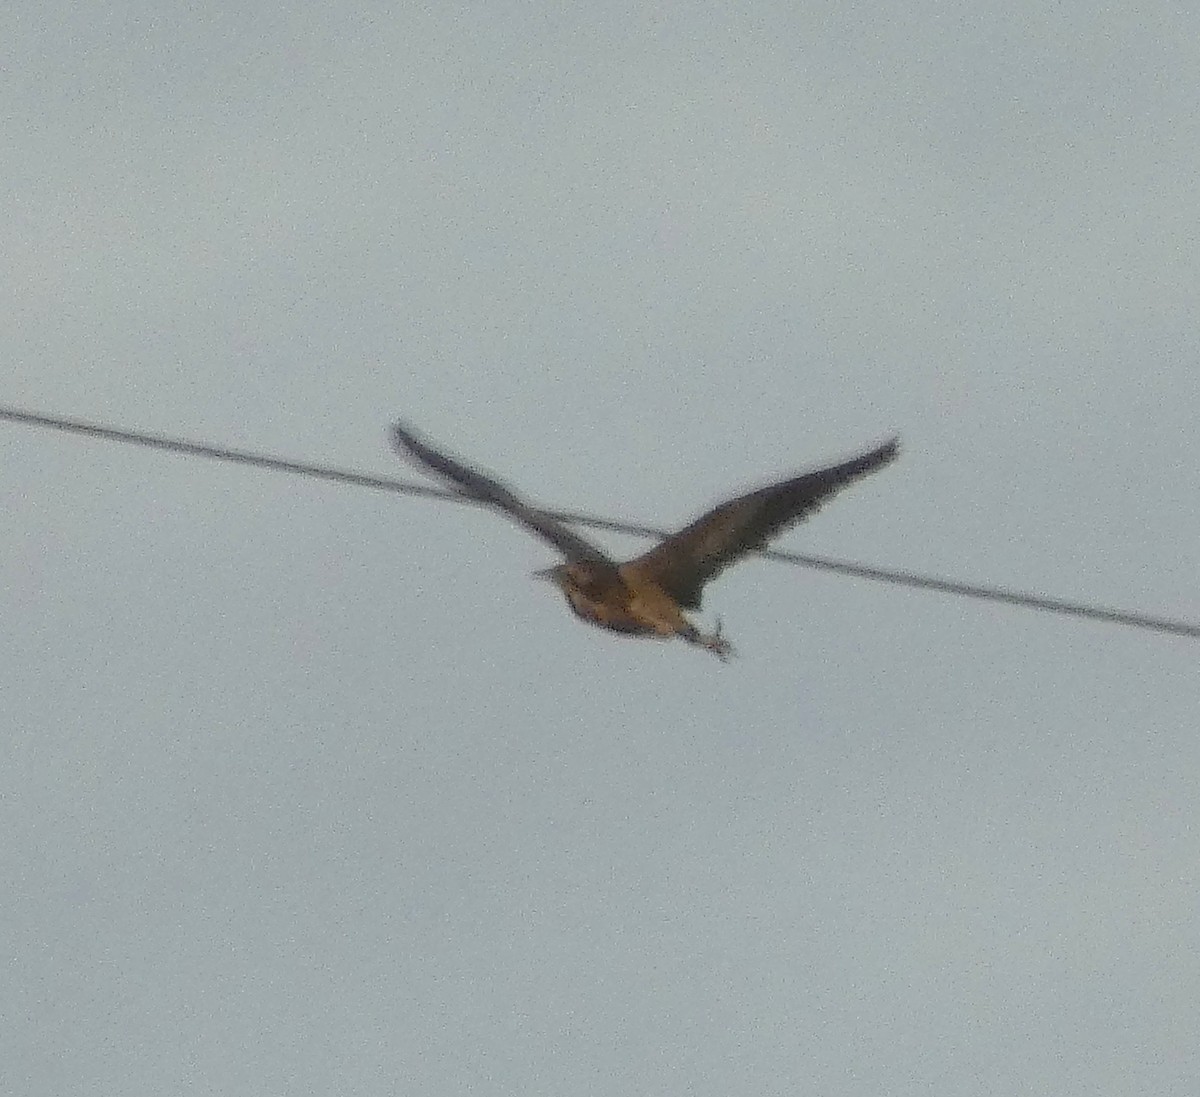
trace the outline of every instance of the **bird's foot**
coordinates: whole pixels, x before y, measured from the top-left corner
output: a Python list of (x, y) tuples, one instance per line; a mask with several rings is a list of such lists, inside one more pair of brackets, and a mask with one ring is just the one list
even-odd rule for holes
[(735, 654), (734, 646), (723, 636), (721, 620), (718, 619), (713, 633), (700, 635), (700, 642), (703, 647), (711, 652), (724, 662), (728, 662)]

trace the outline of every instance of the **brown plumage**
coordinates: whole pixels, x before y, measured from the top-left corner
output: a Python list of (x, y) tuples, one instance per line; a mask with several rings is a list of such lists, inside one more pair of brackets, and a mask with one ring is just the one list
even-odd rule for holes
[(712, 634), (701, 633), (682, 611), (700, 607), (702, 587), (721, 571), (809, 514), (844, 485), (892, 461), (899, 451), (896, 438), (855, 458), (827, 468), (808, 472), (724, 502), (638, 557), (619, 564), (562, 523), (521, 499), (505, 485), (433, 448), (405, 424), (394, 425), (394, 438), (398, 448), (453, 484), (465, 495), (497, 507), (523, 526), (555, 545), (567, 560), (538, 574), (555, 582), (562, 589), (575, 613), (592, 623), (621, 633), (662, 638), (678, 636), (726, 660), (733, 650), (718, 626)]

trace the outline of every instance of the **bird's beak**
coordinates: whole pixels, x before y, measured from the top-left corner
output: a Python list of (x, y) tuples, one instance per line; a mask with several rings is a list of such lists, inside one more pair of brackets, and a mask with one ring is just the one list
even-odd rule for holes
[(554, 567), (538, 570), (532, 573), (532, 577), (553, 582), (555, 569)]

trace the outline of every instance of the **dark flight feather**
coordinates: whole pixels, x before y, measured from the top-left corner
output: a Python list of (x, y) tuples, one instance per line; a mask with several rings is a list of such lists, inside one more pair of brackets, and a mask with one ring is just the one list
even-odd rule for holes
[(893, 460), (898, 452), (898, 439), (893, 439), (877, 448), (836, 466), (809, 472), (722, 503), (642, 555), (621, 566), (621, 573), (632, 581), (654, 582), (685, 608), (698, 608), (703, 586), (725, 568), (749, 552), (762, 547), (782, 530), (806, 517), (843, 486)]
[(555, 545), (569, 561), (606, 564), (615, 569), (616, 565), (607, 555), (560, 522), (529, 504), (502, 483), (449, 457), (444, 453), (429, 446), (420, 435), (398, 421), (393, 427), (394, 440), (401, 452), (411, 456), (445, 479), (456, 485), (462, 493), (504, 511), (518, 523)]

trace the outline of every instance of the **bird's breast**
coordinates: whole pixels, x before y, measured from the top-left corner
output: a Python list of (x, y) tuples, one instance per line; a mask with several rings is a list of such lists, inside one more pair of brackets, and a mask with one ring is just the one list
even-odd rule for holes
[(577, 616), (594, 625), (625, 634), (640, 635), (652, 634), (658, 631), (651, 622), (645, 620), (631, 610), (627, 597), (620, 597), (627, 592), (614, 592), (605, 598), (593, 598), (578, 590), (570, 589), (566, 591), (569, 606)]

